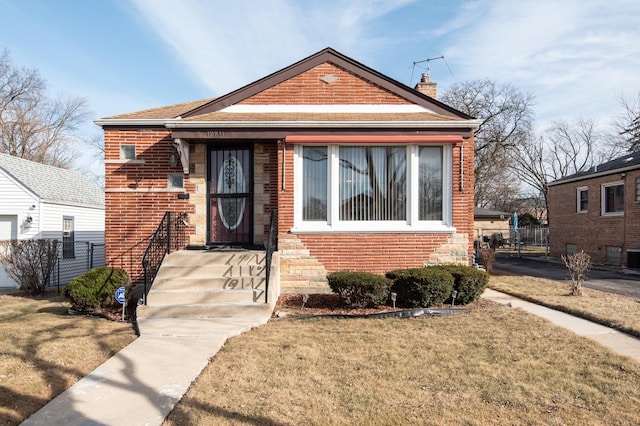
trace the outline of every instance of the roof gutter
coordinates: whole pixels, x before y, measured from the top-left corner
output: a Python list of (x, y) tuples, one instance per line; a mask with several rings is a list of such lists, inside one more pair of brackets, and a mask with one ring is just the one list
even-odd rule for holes
[(594, 173), (573, 178), (562, 179), (549, 183), (548, 186), (554, 186), (574, 182), (615, 174), (635, 170), (640, 168), (640, 165), (636, 165), (604, 171), (602, 172)]
[(95, 124), (101, 127), (108, 126), (164, 126), (168, 119), (115, 119), (102, 119), (94, 120), (94, 124)]

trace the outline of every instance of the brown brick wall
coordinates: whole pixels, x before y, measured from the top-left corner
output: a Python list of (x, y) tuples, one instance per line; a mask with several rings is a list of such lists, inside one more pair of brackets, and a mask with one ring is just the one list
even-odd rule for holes
[[(622, 248), (621, 264), (625, 267), (627, 258), (626, 252), (627, 248), (640, 248), (640, 205), (635, 198), (635, 179), (640, 177), (640, 170), (628, 172), (624, 178), (625, 186), (625, 216), (601, 216), (601, 185), (622, 180), (619, 173), (587, 180), (551, 186), (549, 190), (549, 215), (550, 255), (556, 257), (566, 254), (566, 244), (575, 244), (578, 250), (583, 250), (592, 257), (594, 263), (605, 263), (606, 246), (614, 246)], [(577, 213), (577, 187), (588, 187), (588, 213)]]
[[(167, 192), (167, 173), (181, 173), (181, 167), (171, 168), (168, 159), (172, 151), (172, 141), (167, 130), (105, 130), (105, 158), (106, 162), (105, 185), (105, 247), (107, 264), (127, 269), (135, 283), (142, 279), (141, 259), (150, 238), (166, 211), (193, 213), (194, 207), (190, 200), (178, 200), (176, 192)], [(145, 164), (134, 164), (111, 163), (110, 160), (119, 160), (119, 148), (121, 144), (135, 144), (137, 159), (143, 160)], [(186, 192), (193, 192), (194, 186), (185, 175), (184, 185)]]
[[(238, 104), (371, 104), (409, 104), (408, 101), (345, 70), (330, 63), (325, 63), (244, 100)], [(319, 79), (328, 74), (338, 77), (336, 81), (328, 84)]]

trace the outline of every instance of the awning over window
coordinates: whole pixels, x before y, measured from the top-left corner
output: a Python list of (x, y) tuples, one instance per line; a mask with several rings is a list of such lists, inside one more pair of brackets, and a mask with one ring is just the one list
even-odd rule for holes
[(462, 136), (458, 135), (288, 135), (285, 139), (285, 143), (296, 144), (348, 144), (352, 143), (365, 144), (398, 144), (451, 143), (453, 144), (462, 142)]

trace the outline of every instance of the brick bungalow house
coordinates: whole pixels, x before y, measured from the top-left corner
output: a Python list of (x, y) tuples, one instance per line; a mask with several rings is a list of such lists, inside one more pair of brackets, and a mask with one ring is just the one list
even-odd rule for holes
[(474, 130), (480, 122), (436, 100), (434, 84), (424, 77), (414, 90), (334, 50), (328, 48), (224, 96), (115, 116), (95, 121), (104, 129), (106, 174), (106, 263), (128, 269), (134, 281), (141, 279), (141, 258), (149, 239), (166, 211), (187, 212), (189, 246), (199, 248), (222, 246), (263, 246), (269, 232), (270, 214), (277, 210), (277, 250), (281, 286), (305, 286), (324, 279), (327, 272), (342, 270), (364, 270), (382, 274), (391, 269), (439, 263), (470, 263), (473, 252)]
[(640, 179), (640, 153), (633, 153), (593, 167), (588, 170), (564, 177), (549, 184), (549, 216), (550, 254), (557, 257), (583, 250), (590, 255), (594, 263), (640, 268)]

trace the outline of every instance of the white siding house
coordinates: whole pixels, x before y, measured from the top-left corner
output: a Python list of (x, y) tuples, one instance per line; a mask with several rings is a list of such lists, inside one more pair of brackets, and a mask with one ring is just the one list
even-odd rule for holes
[[(86, 256), (91, 249), (97, 250), (98, 262), (94, 261), (90, 266), (98, 266), (104, 263), (104, 193), (101, 187), (91, 181), (80, 172), (58, 168), (22, 159), (4, 154), (0, 154), (0, 240), (39, 238), (57, 239), (63, 242), (59, 257), (59, 275), (56, 268), (56, 279), (63, 285), (76, 275), (75, 271), (83, 272), (90, 263)], [(16, 287), (16, 283), (7, 276), (4, 270), (0, 265), (0, 287)]]

